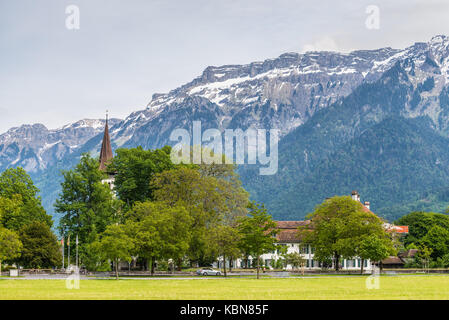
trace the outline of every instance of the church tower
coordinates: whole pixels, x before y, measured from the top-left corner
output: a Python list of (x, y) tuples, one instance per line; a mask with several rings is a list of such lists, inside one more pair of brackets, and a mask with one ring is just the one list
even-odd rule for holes
[(107, 183), (112, 191), (114, 187), (114, 173), (110, 171), (107, 167), (113, 158), (113, 154), (110, 139), (108, 124), (108, 115), (106, 112), (106, 120), (104, 134), (100, 152), (99, 165), (99, 169), (104, 172), (108, 174), (108, 178), (101, 181), (104, 183)]
[(104, 134), (100, 152), (100, 156), (99, 161), (100, 162), (99, 169), (102, 171), (106, 171), (108, 163), (112, 160), (113, 156), (112, 148), (111, 146), (109, 133), (108, 124), (108, 115), (106, 112), (106, 120)]

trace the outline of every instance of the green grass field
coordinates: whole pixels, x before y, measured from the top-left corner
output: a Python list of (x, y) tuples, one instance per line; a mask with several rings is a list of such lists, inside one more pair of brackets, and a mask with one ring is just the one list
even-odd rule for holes
[(237, 299), (279, 299), (283, 300), (292, 299), (449, 299), (449, 275), (423, 275), (421, 276), (380, 276), (380, 288), (368, 290), (365, 284), (366, 276), (352, 277), (291, 278), (277, 279), (231, 279), (165, 280), (82, 280), (80, 284), (80, 289), (67, 290), (64, 280), (12, 280), (0, 279), (0, 299), (224, 299), (228, 300)]

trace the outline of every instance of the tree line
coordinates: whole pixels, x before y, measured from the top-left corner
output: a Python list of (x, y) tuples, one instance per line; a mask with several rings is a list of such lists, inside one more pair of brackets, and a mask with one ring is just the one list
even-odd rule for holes
[(412, 212), (396, 220), (396, 223), (409, 226), (409, 234), (403, 238), (403, 247), (408, 250), (416, 249), (416, 254), (408, 260), (404, 266), (414, 268), (449, 268), (449, 216), (446, 214), (430, 212)]
[[(186, 267), (209, 266), (219, 258), (224, 262), (224, 276), (227, 272), (226, 264), (240, 258), (246, 261), (251, 257), (259, 275), (262, 255), (277, 250), (281, 257), (276, 266), (284, 267), (288, 263), (295, 268), (304, 266), (305, 260), (301, 253), (287, 253), (286, 247), (278, 244), (276, 224), (263, 206), (250, 202), (249, 195), (244, 189), (233, 165), (223, 164), (173, 164), (170, 159), (171, 148), (167, 146), (157, 150), (145, 150), (140, 147), (129, 149), (118, 149), (106, 172), (100, 171), (98, 160), (87, 154), (82, 155), (79, 162), (73, 169), (62, 172), (61, 192), (53, 207), (61, 219), (55, 228), (66, 244), (70, 238), (79, 238), (79, 265), (91, 271), (109, 271), (113, 265), (117, 277), (119, 263), (136, 261), (153, 275), (156, 266), (180, 270)], [(342, 259), (360, 258), (362, 273), (365, 259), (376, 262), (405, 249), (417, 248), (420, 252), (408, 266), (426, 265), (449, 267), (449, 217), (443, 214), (429, 213), (411, 213), (399, 219), (397, 223), (410, 226), (410, 234), (403, 238), (398, 238), (385, 230), (383, 220), (364, 208), (361, 203), (350, 198), (337, 196), (324, 200), (308, 217), (309, 223), (298, 229), (298, 239), (314, 248), (314, 259), (324, 267), (333, 266), (338, 272)], [(53, 221), (43, 208), (37, 189), (23, 168), (7, 169), (0, 176), (0, 272), (2, 262), (28, 268), (45, 268), (60, 267), (62, 263), (61, 246), (52, 230)], [(112, 173), (115, 179), (113, 191), (104, 180)], [(71, 261), (75, 261), (75, 250), (71, 250)]]
[(161, 149), (145, 150), (140, 147), (129, 149), (117, 149), (116, 155), (106, 168), (115, 178), (113, 191), (102, 181), (109, 175), (99, 170), (98, 161), (87, 154), (83, 155), (79, 163), (74, 169), (63, 172), (62, 191), (55, 204), (55, 211), (62, 214), (58, 231), (65, 237), (78, 235), (79, 241), (79, 259), (81, 264), (90, 270), (109, 270), (111, 260), (118, 276), (118, 262), (136, 260), (153, 274), (157, 263), (170, 263), (171, 267), (180, 270), (185, 266), (208, 266), (221, 256), (225, 263), (241, 256), (259, 257), (264, 253), (275, 250), (276, 223), (263, 207), (250, 202), (248, 193), (243, 188), (233, 165), (219, 164), (203, 164), (197, 165), (173, 164), (170, 159), (171, 148), (167, 146)]

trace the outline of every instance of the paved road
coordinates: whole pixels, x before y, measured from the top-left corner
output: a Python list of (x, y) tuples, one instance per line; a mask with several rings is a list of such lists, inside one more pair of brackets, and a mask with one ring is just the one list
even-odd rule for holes
[[(162, 277), (158, 276), (150, 277), (134, 277), (130, 276), (120, 277), (121, 280), (206, 280), (219, 279), (223, 280), (235, 278), (240, 278), (234, 274), (228, 278), (213, 276), (166, 276)], [(18, 277), (3, 277), (0, 279), (9, 280), (66, 280), (69, 275), (61, 274), (40, 274), (38, 275), (26, 275)], [(264, 277), (277, 278), (288, 278), (311, 279), (335, 277), (340, 278), (349, 278), (360, 277), (360, 275), (307, 275), (303, 276), (297, 275), (288, 275), (280, 276), (277, 274), (266, 273), (261, 275)], [(443, 276), (448, 274), (382, 274), (382, 277), (389, 276), (399, 276), (403, 277), (412, 276), (422, 276), (426, 275), (439, 276)], [(114, 279), (114, 276), (106, 277), (100, 277), (80, 275), (80, 280), (101, 280)], [(254, 278), (256, 274), (252, 274), (248, 277), (247, 273), (242, 278)]]

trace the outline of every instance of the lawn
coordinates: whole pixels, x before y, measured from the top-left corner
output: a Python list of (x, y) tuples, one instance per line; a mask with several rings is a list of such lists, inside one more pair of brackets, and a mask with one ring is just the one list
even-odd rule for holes
[(235, 278), (227, 279), (215, 279), (211, 278), (186, 280), (175, 279), (149, 280), (135, 280), (131, 279), (113, 280), (81, 280), (79, 289), (67, 290), (64, 280), (12, 280), (0, 279), (0, 299), (283, 299), (429, 299), (449, 299), (449, 275), (426, 275), (410, 276), (380, 276), (380, 288), (368, 290), (365, 284), (366, 276), (352, 277), (286, 278), (279, 279), (267, 278), (258, 280), (254, 279)]

